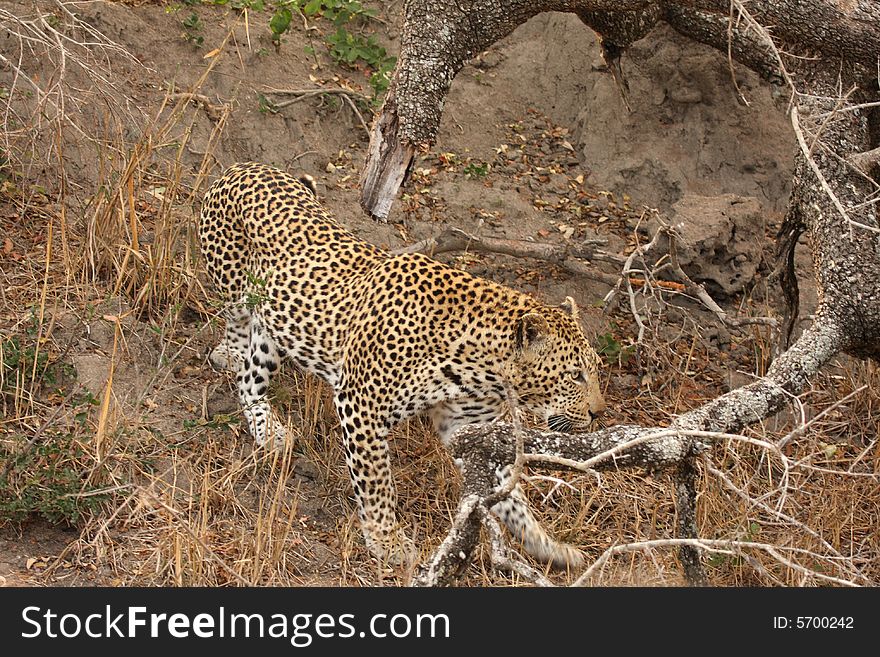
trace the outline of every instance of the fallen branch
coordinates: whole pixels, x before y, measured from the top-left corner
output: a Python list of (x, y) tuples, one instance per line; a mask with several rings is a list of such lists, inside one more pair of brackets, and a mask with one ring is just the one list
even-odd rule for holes
[(419, 252), (433, 256), (441, 253), (463, 251), (509, 255), (514, 257), (535, 259), (548, 262), (572, 273), (608, 284), (612, 284), (617, 281), (617, 277), (596, 270), (585, 261), (603, 261), (619, 264), (621, 259), (598, 248), (606, 243), (603, 239), (586, 240), (576, 245), (565, 244), (561, 245), (476, 236), (451, 226), (445, 228), (439, 235), (393, 251), (393, 255)]
[(369, 105), (370, 99), (366, 96), (358, 92), (348, 89), (340, 87), (315, 87), (313, 88), (287, 89), (265, 88), (266, 93), (281, 96), (294, 96), (291, 100), (276, 103), (276, 107), (283, 107), (294, 104), (303, 100), (310, 98), (328, 95), (338, 95), (351, 98)]
[[(587, 434), (571, 434), (524, 429), (517, 431), (508, 423), (462, 427), (452, 438), (451, 449), (463, 476), (462, 500), (449, 533), (435, 553), (417, 569), (412, 584), (424, 586), (442, 586), (454, 583), (468, 564), (479, 539), (479, 533), (499, 486), (499, 473), (505, 473), (517, 459), (517, 442), (522, 439), (522, 450), (528, 464), (590, 472), (623, 468), (644, 468), (653, 471), (676, 466), (676, 504), (679, 512), (678, 535), (681, 559), (689, 581), (695, 584), (705, 584), (705, 575), (697, 557), (696, 528), (694, 509), (694, 489), (695, 471), (692, 459), (714, 441), (732, 439), (742, 440), (769, 450), (783, 463), (783, 479), (789, 468), (787, 459), (775, 445), (736, 434), (745, 427), (777, 412), (805, 389), (811, 377), (838, 352), (843, 335), (835, 325), (821, 318), (772, 364), (766, 376), (753, 383), (725, 394), (675, 419), (669, 428), (618, 425)], [(528, 572), (509, 563), (510, 555), (493, 548), (494, 563), (524, 575)]]
[(339, 87), (320, 87), (316, 88), (290, 89), (282, 89), (266, 88), (267, 93), (278, 96), (293, 96), (287, 101), (274, 102), (274, 108), (280, 109), (294, 104), (306, 99), (331, 95), (340, 96), (352, 110), (368, 137), (371, 132), (361, 112), (357, 106), (356, 101), (369, 106), (370, 100), (367, 96), (352, 90)]

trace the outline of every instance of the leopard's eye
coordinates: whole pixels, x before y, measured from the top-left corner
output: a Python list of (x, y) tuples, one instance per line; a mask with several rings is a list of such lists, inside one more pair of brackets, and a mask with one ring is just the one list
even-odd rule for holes
[(579, 382), (585, 382), (585, 376), (582, 370), (572, 371), (568, 374), (574, 381)]

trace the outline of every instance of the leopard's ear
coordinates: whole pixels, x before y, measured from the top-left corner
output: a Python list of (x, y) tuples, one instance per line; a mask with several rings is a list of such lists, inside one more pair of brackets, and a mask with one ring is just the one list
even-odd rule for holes
[(567, 296), (564, 302), (558, 307), (573, 318), (573, 319), (577, 320), (579, 316), (579, 310), (577, 305), (575, 301), (571, 296)]
[(536, 349), (542, 344), (549, 332), (549, 324), (544, 316), (535, 312), (531, 312), (524, 315), (516, 321), (514, 331), (514, 343), (517, 349), (522, 352), (527, 353)]

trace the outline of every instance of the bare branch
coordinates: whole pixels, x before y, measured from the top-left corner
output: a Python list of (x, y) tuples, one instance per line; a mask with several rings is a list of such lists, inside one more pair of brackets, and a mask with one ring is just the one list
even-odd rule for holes
[(857, 586), (853, 582), (809, 569), (783, 556), (782, 552), (804, 555), (818, 561), (827, 561), (822, 555), (806, 550), (747, 541), (694, 539), (661, 539), (638, 542), (614, 546), (608, 549), (574, 582), (573, 586), (585, 586), (597, 571), (601, 570), (612, 557), (618, 554), (649, 550), (653, 548), (689, 546), (711, 552), (730, 555), (738, 554), (745, 550), (762, 550), (787, 567), (823, 581), (849, 587)]
[(476, 236), (449, 225), (437, 236), (394, 250), (393, 254), (421, 252), (431, 256), (446, 252), (463, 251), (500, 254), (523, 258), (535, 259), (551, 263), (572, 273), (608, 284), (612, 284), (617, 281), (617, 277), (596, 270), (584, 261), (601, 261), (619, 263), (621, 259), (598, 248), (606, 243), (603, 239), (586, 240), (576, 245), (564, 244), (560, 245)]

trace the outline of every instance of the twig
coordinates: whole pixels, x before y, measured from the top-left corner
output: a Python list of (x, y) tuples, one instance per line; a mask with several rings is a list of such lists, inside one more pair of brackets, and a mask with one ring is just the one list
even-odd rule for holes
[(369, 139), (370, 132), (369, 128), (362, 115), (355, 103), (352, 99), (350, 95), (343, 95), (343, 97), (352, 110), (355, 114), (358, 119), (360, 124)]
[(643, 260), (657, 245), (660, 235), (659, 230), (648, 244), (637, 246), (624, 261), (620, 276), (616, 280), (614, 287), (605, 295), (603, 310), (607, 312), (616, 296), (619, 294), (622, 285), (625, 281), (629, 284), (629, 274), (635, 271), (632, 267), (636, 257), (641, 256)]
[(418, 252), (433, 256), (442, 253), (458, 251), (500, 254), (545, 261), (560, 267), (574, 274), (579, 275), (611, 285), (617, 281), (617, 277), (597, 271), (585, 261), (604, 261), (619, 264), (623, 260), (596, 247), (606, 244), (604, 238), (588, 239), (576, 245), (557, 245), (526, 241), (477, 236), (448, 225), (438, 235), (392, 251), (394, 255)]
[(867, 586), (874, 583), (858, 569), (848, 563), (846, 558), (817, 532), (808, 526), (791, 516), (773, 508), (769, 505), (752, 497), (733, 482), (725, 473), (711, 465), (707, 464), (707, 471), (715, 477), (729, 490), (735, 494), (748, 504), (759, 508), (779, 520), (792, 525), (805, 532), (820, 542), (824, 548), (840, 560), (841, 564), (848, 567), (850, 574), (863, 580)]
[(731, 328), (740, 328), (750, 325), (762, 325), (775, 327), (779, 324), (775, 318), (767, 317), (754, 317), (734, 318), (729, 316), (708, 293), (703, 285), (692, 280), (682, 268), (678, 257), (677, 236), (672, 229), (664, 227), (660, 229), (666, 233), (669, 241), (669, 252), (673, 274), (683, 282), (688, 293), (696, 297), (705, 307), (716, 315), (721, 322)]
[(358, 92), (348, 89), (340, 87), (324, 87), (292, 89), (279, 89), (266, 87), (265, 89), (266, 93), (281, 96), (295, 96), (290, 100), (275, 104), (279, 107), (284, 107), (301, 101), (309, 98), (326, 95), (342, 95), (369, 104), (370, 100), (367, 96)]
[(618, 554), (642, 551), (658, 547), (671, 547), (690, 546), (711, 552), (732, 555), (743, 549), (756, 549), (765, 551), (785, 566), (821, 580), (847, 587), (858, 587), (853, 582), (810, 570), (782, 556), (779, 552), (784, 551), (805, 555), (817, 560), (826, 560), (828, 559), (814, 552), (800, 548), (784, 547), (762, 543), (730, 540), (686, 539), (659, 539), (618, 545), (609, 548), (574, 582), (573, 586), (585, 586), (596, 571), (604, 567), (610, 558)]
[(293, 96), (292, 99), (274, 103), (277, 110), (309, 98), (319, 97), (327, 95), (337, 95), (341, 96), (354, 113), (362, 127), (369, 137), (369, 126), (354, 101), (359, 101), (370, 107), (370, 99), (363, 94), (352, 90), (340, 87), (319, 87), (319, 88), (285, 89), (266, 88), (266, 92), (278, 96)]
[(778, 441), (777, 446), (781, 450), (797, 437), (801, 435), (814, 424), (841, 405), (868, 388), (867, 383), (852, 391), (842, 398), (836, 401), (830, 406), (809, 420), (800, 424), (780, 440)]

